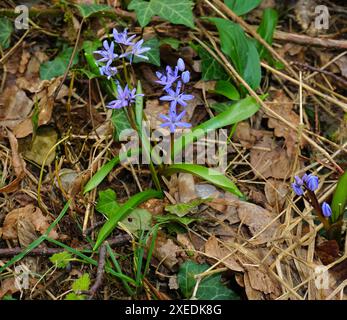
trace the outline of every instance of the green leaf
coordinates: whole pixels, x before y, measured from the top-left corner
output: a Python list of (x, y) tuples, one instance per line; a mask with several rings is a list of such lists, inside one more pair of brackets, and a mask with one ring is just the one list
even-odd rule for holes
[(12, 301), (16, 301), (18, 299), (13, 298), (11, 295), (7, 294), (0, 300)]
[(163, 45), (170, 45), (173, 49), (178, 50), (179, 47), (181, 43), (181, 41), (174, 38), (169, 37), (167, 38), (160, 39), (160, 46)]
[(99, 195), (96, 207), (95, 207), (97, 211), (105, 215), (108, 219), (113, 216), (120, 206), (116, 200), (116, 194), (112, 189), (108, 189), (104, 191), (99, 191)]
[(187, 217), (178, 217), (177, 215), (167, 214), (169, 215), (159, 216), (155, 216), (155, 220), (156, 219), (158, 223), (172, 223), (170, 222), (178, 223), (182, 225), (187, 226), (193, 222), (196, 221), (200, 220), (199, 219)]
[(221, 48), (224, 54), (226, 54), (231, 60), (237, 71), (243, 78), (254, 90), (259, 87), (261, 79), (261, 68), (259, 55), (254, 42), (246, 36), (242, 28), (237, 24), (231, 21), (220, 18), (209, 18), (209, 20), (215, 23), (219, 32), (221, 44)]
[[(262, 20), (257, 30), (257, 32), (268, 44), (272, 45), (273, 37), (273, 35), (275, 31), (278, 19), (278, 15), (277, 11), (271, 8), (268, 8), (264, 10)], [(272, 58), (266, 48), (258, 42), (257, 43), (256, 45), (258, 50), (260, 58)]]
[(145, 62), (150, 63), (154, 65), (159, 66), (161, 65), (160, 60), (160, 44), (158, 39), (155, 37), (143, 42), (143, 47), (148, 47), (152, 49), (147, 52), (143, 54), (149, 58), (148, 60), (141, 58), (135, 57), (133, 61), (135, 62), (133, 63)]
[(215, 110), (217, 113), (221, 113), (229, 109), (232, 104), (232, 102), (225, 102), (221, 103), (215, 103), (211, 104), (211, 108)]
[(207, 121), (195, 127), (192, 131), (182, 135), (182, 136), (175, 140), (174, 147), (174, 156), (181, 152), (187, 146), (193, 142), (198, 140), (205, 135), (208, 131), (215, 130), (222, 128), (249, 118), (259, 110), (260, 106), (253, 97), (247, 97), (230, 106), (227, 110), (221, 113)]
[(210, 201), (210, 199), (195, 199), (187, 203), (180, 203), (171, 205), (167, 205), (165, 208), (166, 211), (171, 212), (169, 213), (179, 216), (177, 217), (182, 217), (195, 210), (199, 207), (198, 206), (202, 204)]
[[(69, 61), (73, 52), (73, 48), (69, 47), (69, 48), (64, 49), (54, 60), (43, 63), (40, 67), (40, 76), (41, 80), (49, 80), (55, 77), (61, 76), (65, 73), (67, 66), (68, 68)], [(71, 66), (72, 66), (78, 63), (78, 54), (75, 54), (73, 61)]]
[(216, 170), (202, 166), (193, 164), (173, 164), (168, 167), (164, 172), (165, 175), (170, 175), (179, 172), (183, 172), (192, 174), (212, 183), (213, 184), (222, 189), (230, 192), (236, 195), (241, 198), (244, 198), (244, 196), (233, 182), (221, 173)]
[(78, 7), (78, 8), (83, 18), (87, 18), (91, 16), (93, 14), (104, 11), (109, 11), (113, 9), (113, 8), (107, 5), (91, 4), (80, 4), (75, 6)]
[(0, 47), (4, 48), (2, 49), (7, 49), (10, 45), (10, 43), (11, 35), (14, 29), (13, 30), (13, 25), (11, 21), (7, 18), (5, 17), (1, 17), (0, 20)]
[(72, 289), (75, 293), (79, 291), (85, 291), (89, 290), (90, 283), (91, 283), (89, 274), (88, 273), (84, 273), (81, 277), (74, 281), (74, 282), (72, 285)]
[(201, 46), (197, 46), (196, 48), (198, 54), (201, 59), (202, 80), (206, 81), (213, 80), (227, 80), (228, 76), (223, 67)]
[(133, 234), (139, 231), (147, 231), (151, 229), (152, 216), (150, 212), (148, 210), (140, 208), (136, 208), (131, 212), (129, 216), (125, 217), (121, 222), (124, 226), (125, 225), (128, 230)]
[(114, 137), (116, 141), (119, 141), (120, 135), (123, 130), (132, 129), (125, 111), (124, 108), (120, 108), (122, 109), (112, 109), (112, 112), (111, 121), (115, 130), (114, 131), (115, 137)]
[(144, 100), (143, 96), (139, 95), (142, 94), (142, 88), (141, 83), (142, 82), (138, 81), (136, 93), (139, 94), (136, 96), (135, 105), (135, 118), (139, 133), (140, 132), (142, 132), (142, 124), (143, 116)]
[(263, 0), (224, 0), (225, 4), (235, 13), (240, 16), (245, 14), (256, 8), (262, 1)]
[(238, 91), (234, 85), (229, 81), (219, 80), (216, 84), (216, 86), (213, 92), (224, 96), (231, 100), (238, 100), (240, 99), (240, 95)]
[(192, 28), (194, 28), (193, 6), (193, 2), (190, 0), (152, 0), (148, 1), (140, 0), (132, 0), (128, 7), (129, 10), (135, 10), (138, 20), (141, 26), (142, 27), (146, 26), (151, 20), (153, 16), (157, 15), (166, 20), (174, 24), (182, 24)]
[(139, 204), (148, 200), (152, 198), (162, 198), (163, 194), (161, 192), (150, 189), (139, 193), (133, 196), (117, 210), (113, 216), (104, 224), (99, 233), (93, 250), (96, 250), (102, 243), (112, 232), (117, 226), (118, 222), (122, 220), (132, 212)]
[(75, 293), (70, 293), (66, 295), (65, 300), (85, 300), (85, 295), (78, 295)]
[(331, 208), (332, 210), (332, 221), (333, 223), (337, 221), (343, 214), (346, 208), (347, 202), (347, 170), (339, 179), (337, 186), (334, 192)]
[(92, 177), (85, 186), (84, 189), (83, 193), (86, 193), (92, 190), (97, 187), (112, 170), (120, 161), (119, 156), (117, 156), (105, 164), (98, 170), (96, 174), (92, 176)]
[(72, 259), (72, 255), (69, 253), (65, 251), (63, 251), (63, 252), (52, 255), (49, 259), (52, 263), (56, 265), (57, 268), (66, 268), (69, 263)]
[[(199, 285), (198, 289), (196, 293), (196, 298), (199, 300), (238, 300), (239, 298), (233, 291), (229, 289), (221, 283), (221, 274), (213, 274), (202, 279)], [(210, 267), (206, 264), (201, 265), (189, 260), (184, 263), (180, 267), (178, 275), (178, 281), (180, 289), (185, 298), (191, 298), (196, 284), (195, 276), (204, 272)]]

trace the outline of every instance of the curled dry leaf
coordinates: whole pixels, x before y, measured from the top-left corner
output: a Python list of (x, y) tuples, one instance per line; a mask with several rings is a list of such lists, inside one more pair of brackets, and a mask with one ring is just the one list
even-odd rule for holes
[(273, 208), (278, 209), (277, 212), (279, 212), (283, 207), (285, 203), (286, 197), (290, 190), (288, 183), (285, 182), (280, 180), (272, 179), (268, 179), (265, 184), (265, 194), (268, 204)]
[[(24, 207), (12, 210), (11, 212), (6, 215), (2, 229), (2, 239), (15, 240), (21, 237), (24, 242), (32, 235), (35, 230), (41, 234), (44, 234), (49, 226), (50, 225), (48, 217), (44, 216), (41, 210), (33, 205), (31, 204)], [(54, 230), (52, 230), (49, 235), (49, 237), (56, 239), (58, 238), (58, 233)], [(20, 236), (19, 232), (23, 232)], [(34, 228), (33, 230), (32, 225)], [(20, 227), (17, 226), (20, 225)]]
[[(220, 244), (215, 236), (211, 236), (207, 241), (205, 244), (205, 252), (208, 256), (213, 258), (217, 260), (218, 261), (224, 259), (222, 263), (228, 268), (231, 270), (240, 272), (245, 271), (232, 255), (230, 255), (231, 251), (226, 248), (221, 244)], [(228, 258), (224, 257), (228, 256)]]
[[(155, 246), (153, 253), (154, 257), (161, 263), (163, 263), (166, 267), (172, 271), (174, 271), (174, 267), (176, 266), (178, 262), (177, 255), (180, 250), (180, 249), (172, 240), (167, 238), (164, 234), (159, 232), (156, 239)], [(148, 244), (150, 244), (151, 239), (150, 238)]]
[(6, 295), (11, 295), (19, 291), (19, 289), (16, 285), (15, 278), (13, 277), (9, 278), (7, 278), (1, 281), (0, 292), (0, 300)]
[(194, 178), (192, 174), (184, 173), (179, 173), (178, 178), (179, 203), (187, 203), (197, 198), (197, 196), (195, 190), (195, 185)]

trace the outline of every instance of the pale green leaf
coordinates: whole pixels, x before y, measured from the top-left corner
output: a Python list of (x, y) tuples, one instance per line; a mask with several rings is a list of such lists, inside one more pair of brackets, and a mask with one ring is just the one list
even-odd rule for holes
[(75, 293), (79, 291), (85, 291), (89, 290), (90, 283), (91, 283), (89, 274), (88, 273), (84, 273), (81, 277), (74, 281), (73, 285), (72, 283), (72, 288)]
[(187, 203), (180, 203), (166, 206), (165, 209), (167, 211), (178, 216), (178, 217), (182, 217), (186, 215), (191, 212), (194, 213), (198, 207), (200, 205), (209, 201), (211, 200), (209, 199), (195, 199)]
[(234, 85), (229, 81), (220, 80), (218, 81), (217, 82), (214, 91), (214, 93), (216, 93), (224, 96), (231, 100), (238, 100), (240, 99), (240, 95), (238, 91)]
[(130, 215), (123, 219), (121, 222), (131, 233), (135, 233), (139, 231), (147, 231), (151, 229), (151, 225), (152, 217), (151, 213), (148, 210), (140, 208), (135, 208), (130, 214)]
[(72, 258), (72, 256), (69, 252), (63, 251), (63, 252), (52, 255), (49, 259), (57, 268), (66, 268)]
[(112, 9), (112, 7), (106, 5), (92, 4), (79, 4), (75, 6), (77, 6), (83, 18), (87, 18), (93, 14), (100, 12), (113, 10)]

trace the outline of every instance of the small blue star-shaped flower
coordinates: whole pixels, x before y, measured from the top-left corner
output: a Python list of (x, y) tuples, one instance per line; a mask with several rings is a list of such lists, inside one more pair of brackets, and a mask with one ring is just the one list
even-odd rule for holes
[(172, 111), (169, 112), (169, 116), (163, 115), (161, 113), (160, 118), (165, 121), (166, 121), (159, 126), (162, 127), (169, 127), (170, 132), (173, 133), (175, 132), (177, 126), (178, 127), (187, 128), (191, 127), (191, 124), (186, 122), (181, 121), (184, 116), (186, 112), (186, 110), (184, 110), (178, 115), (176, 115), (176, 113)]
[(113, 60), (117, 58), (119, 56), (115, 53), (114, 52), (114, 42), (110, 42), (112, 43), (110, 45), (106, 39), (103, 43), (104, 50), (98, 50), (93, 52), (96, 53), (102, 56), (102, 58), (96, 61), (101, 62), (106, 62), (106, 66), (110, 66), (112, 64)]
[(122, 31), (124, 32), (119, 32), (115, 29), (113, 29), (113, 36), (116, 43), (121, 44), (128, 46), (134, 45), (135, 44), (131, 41), (137, 36), (135, 35), (131, 35), (133, 36), (128, 37), (128, 30), (127, 28)]
[(184, 107), (187, 106), (187, 102), (185, 102), (191, 100), (195, 97), (192, 95), (186, 94), (183, 92), (181, 93), (182, 82), (181, 84), (180, 80), (177, 84), (176, 90), (174, 91), (173, 89), (169, 88), (167, 91), (167, 95), (160, 97), (160, 100), (165, 101), (169, 101), (170, 103), (170, 108), (172, 109), (176, 108), (177, 104), (178, 104)]
[(136, 94), (136, 88), (130, 90), (127, 84), (124, 88), (124, 89), (119, 85), (118, 84), (117, 91), (117, 99), (112, 101), (108, 104), (108, 107), (114, 109), (118, 109), (129, 106), (130, 104), (134, 103), (137, 96), (145, 96), (142, 94)]

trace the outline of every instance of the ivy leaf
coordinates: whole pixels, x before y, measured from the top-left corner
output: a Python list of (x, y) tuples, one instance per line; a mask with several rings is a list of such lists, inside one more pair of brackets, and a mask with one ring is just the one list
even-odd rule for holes
[(72, 258), (72, 256), (69, 252), (63, 251), (63, 252), (52, 255), (49, 259), (52, 263), (56, 265), (57, 268), (66, 268)]
[(122, 108), (120, 109), (112, 109), (112, 112), (111, 121), (115, 130), (114, 131), (114, 137), (116, 141), (119, 141), (119, 138), (122, 131), (127, 129), (131, 129), (131, 126), (129, 122), (128, 118), (124, 109)]
[[(69, 47), (69, 48), (64, 49), (54, 60), (43, 63), (40, 67), (40, 76), (41, 80), (49, 80), (55, 77), (61, 76), (65, 73), (67, 66), (68, 68), (69, 61), (73, 52), (73, 48)], [(75, 54), (73, 61), (71, 66), (72, 66), (78, 63), (78, 54)]]
[[(210, 276), (205, 277), (200, 283), (195, 297), (199, 300), (238, 300), (239, 298), (233, 291), (229, 289), (221, 283), (221, 274), (215, 274)], [(193, 292), (196, 282), (195, 275), (202, 273), (210, 267), (206, 264), (201, 265), (192, 261), (188, 261), (183, 264), (180, 267), (178, 275), (178, 281), (180, 289), (185, 298), (189, 298), (192, 296)]]
[(104, 11), (109, 11), (113, 8), (107, 5), (91, 4), (80, 4), (75, 6), (79, 7), (78, 8), (83, 18), (87, 18), (93, 14)]
[(118, 210), (120, 206), (116, 200), (116, 194), (112, 189), (108, 189), (104, 191), (99, 191), (99, 197), (97, 202), (96, 209), (99, 212), (103, 214), (108, 218), (112, 217), (113, 214)]
[(202, 79), (203, 81), (216, 80), (227, 80), (228, 76), (222, 66), (201, 46), (197, 46), (196, 50), (198, 54), (201, 59)]
[(246, 0), (248, 1), (242, 0), (224, 0), (225, 4), (234, 12), (238, 15), (240, 16), (245, 14), (256, 8), (262, 1), (263, 0)]
[(11, 22), (8, 18), (4, 17), (3, 17), (1, 18), (0, 19), (0, 45), (3, 49), (7, 49), (10, 45), (10, 41), (11, 35), (13, 31), (13, 26)]
[(150, 63), (157, 66), (160, 66), (160, 48), (159, 40), (155, 37), (143, 42), (143, 47), (148, 47), (152, 49), (148, 51), (143, 55), (145, 55), (150, 59), (148, 60), (141, 58), (135, 57), (133, 61), (136, 63), (141, 62), (145, 62)]
[(166, 211), (171, 212), (169, 213), (179, 216), (177, 217), (182, 217), (195, 210), (200, 204), (205, 203), (210, 201), (212, 199), (195, 199), (187, 203), (180, 203), (172, 205), (167, 205), (165, 208)]
[(138, 20), (141, 26), (142, 27), (146, 26), (151, 20), (153, 16), (157, 15), (166, 20), (174, 24), (182, 24), (192, 28), (194, 28), (193, 6), (193, 2), (190, 0), (152, 0), (148, 1), (140, 0), (132, 0), (128, 7), (129, 10), (135, 10)]
[(220, 18), (209, 18), (209, 20), (215, 23), (219, 32), (222, 51), (230, 58), (238, 72), (243, 78), (254, 90), (259, 87), (261, 79), (261, 68), (259, 55), (254, 42), (246, 36), (243, 30), (239, 25), (227, 20)]

